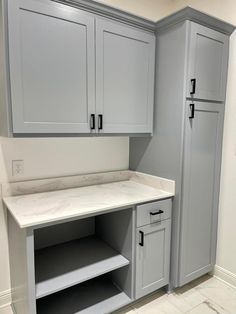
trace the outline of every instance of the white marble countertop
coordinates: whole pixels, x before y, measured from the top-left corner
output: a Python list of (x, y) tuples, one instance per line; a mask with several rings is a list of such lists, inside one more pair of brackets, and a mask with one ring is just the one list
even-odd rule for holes
[[(92, 185), (93, 177), (88, 174), (90, 186), (83, 186), (63, 189), (59, 190), (32, 194), (18, 195), (19, 191), (20, 183), (17, 183), (18, 191), (15, 185), (13, 190), (17, 190), (17, 196), (7, 196), (3, 197), (3, 201), (10, 212), (21, 228), (37, 226), (47, 223), (52, 223), (60, 220), (64, 220), (77, 217), (80, 218), (105, 212), (113, 209), (117, 209), (142, 203), (174, 196), (174, 181), (130, 171), (106, 173), (100, 175), (96, 173), (96, 185)], [(81, 178), (84, 185), (86, 185), (86, 175)], [(107, 183), (108, 176), (112, 177), (113, 182)], [(35, 184), (34, 180), (34, 191), (37, 191)], [(15, 194), (9, 192), (4, 194)], [(97, 183), (100, 177), (100, 184)], [(27, 183), (22, 183), (24, 187)], [(43, 189), (39, 187), (39, 192)], [(23, 192), (26, 193), (27, 189)]]

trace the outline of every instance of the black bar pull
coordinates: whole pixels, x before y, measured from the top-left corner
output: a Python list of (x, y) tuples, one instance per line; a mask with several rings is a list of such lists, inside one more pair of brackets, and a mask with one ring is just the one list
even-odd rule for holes
[(192, 103), (188, 106), (190, 106), (190, 114), (189, 119), (194, 119), (195, 113), (195, 105), (196, 104)]
[(90, 129), (93, 130), (95, 129), (95, 114), (91, 114), (90, 117)]
[(104, 115), (100, 114), (98, 116), (98, 129), (101, 130), (103, 129), (103, 116)]
[(192, 88), (192, 89), (190, 93), (190, 95), (194, 95), (196, 91), (196, 79), (192, 79), (190, 80)]
[(143, 231), (139, 231), (140, 236), (141, 236), (139, 244), (140, 246), (144, 246), (144, 232)]
[(160, 210), (156, 212), (150, 212), (150, 215), (155, 216), (153, 215), (158, 215), (164, 213), (164, 211)]

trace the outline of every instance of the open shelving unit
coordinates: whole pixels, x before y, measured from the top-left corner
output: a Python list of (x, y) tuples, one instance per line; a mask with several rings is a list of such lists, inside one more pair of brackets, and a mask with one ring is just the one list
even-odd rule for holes
[(35, 293), (37, 314), (73, 314), (77, 313), (88, 314), (103, 314), (112, 312), (117, 309), (130, 303), (133, 298), (133, 263), (134, 213), (132, 208), (83, 219), (50, 226), (35, 230), (34, 236), (35, 284)]
[(85, 281), (129, 264), (129, 260), (116, 251), (103, 241), (94, 236), (84, 238), (64, 243), (38, 250), (35, 253), (36, 299), (40, 298)]
[(65, 314), (65, 308), (66, 310), (66, 314), (73, 314), (77, 313), (84, 314), (94, 314), (109, 313), (127, 304), (131, 301), (129, 297), (122, 291), (117, 288), (110, 279), (105, 277), (106, 276), (101, 276), (70, 288), (51, 295), (47, 297), (41, 299), (37, 301), (37, 314)]

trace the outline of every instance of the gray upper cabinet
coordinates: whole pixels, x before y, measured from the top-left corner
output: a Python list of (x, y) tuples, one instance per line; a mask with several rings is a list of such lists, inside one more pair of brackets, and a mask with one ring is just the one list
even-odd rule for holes
[(152, 133), (154, 90), (155, 37), (154, 30), (156, 24), (118, 12), (112, 8), (110, 14), (118, 17), (122, 15), (123, 24), (107, 18), (105, 13), (101, 17), (101, 8), (98, 16), (93, 8), (93, 13), (49, 0), (4, 0), (1, 4), (4, 13), (7, 8), (8, 21), (2, 18), (3, 31), (0, 35), (0, 40), (5, 44), (0, 46), (0, 64), (6, 64), (5, 86), (5, 101), (1, 95), (0, 114), (7, 116), (7, 121), (1, 129), (1, 133), (17, 135), (24, 134), (48, 134), (113, 133)]
[[(220, 161), (223, 125), (223, 109), (222, 104), (197, 102), (187, 102), (186, 112), (185, 135), (183, 181), (183, 185), (182, 196), (183, 198), (180, 258), (180, 284), (182, 285), (190, 281), (211, 270), (215, 262), (216, 240), (216, 224), (218, 213), (218, 198), (220, 170)], [(191, 111), (194, 105), (194, 118), (191, 118), (192, 113)]]
[(102, 132), (111, 133), (152, 133), (154, 87), (155, 40), (155, 36), (147, 32), (114, 22), (103, 19), (96, 19), (96, 97), (97, 113), (103, 115), (103, 128)]
[(187, 97), (192, 97), (205, 100), (224, 101), (225, 96), (227, 69), (228, 51), (228, 43), (229, 41), (228, 36), (216, 31), (198, 24), (191, 22), (189, 36), (190, 40), (189, 57), (189, 64), (188, 83), (189, 87), (187, 91)]
[(9, 37), (9, 55), (12, 111), (13, 125), (13, 133), (78, 133), (90, 132), (90, 114), (95, 112), (95, 95), (94, 17), (86, 14), (82, 11), (58, 4), (54, 4), (49, 1), (21, 0), (8, 1)]

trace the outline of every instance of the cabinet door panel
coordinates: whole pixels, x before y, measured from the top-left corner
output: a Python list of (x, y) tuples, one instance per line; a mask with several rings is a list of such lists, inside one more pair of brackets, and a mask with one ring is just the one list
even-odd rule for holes
[(31, 0), (9, 1), (9, 42), (12, 103), (13, 133), (57, 133), (90, 132), (89, 121), (89, 115), (95, 111), (94, 92), (94, 84), (95, 68), (94, 61), (94, 18), (78, 10), (50, 2), (39, 2)]
[[(169, 276), (170, 243), (170, 220), (166, 220), (164, 221), (144, 226), (137, 229), (136, 269), (136, 299), (156, 290), (165, 285), (168, 284)], [(140, 232), (143, 232), (143, 246), (140, 245)]]
[(98, 113), (103, 114), (103, 118), (104, 124), (103, 131), (109, 133), (152, 132), (153, 101), (154, 79), (154, 63), (155, 37), (143, 31), (136, 30), (118, 23), (100, 19), (96, 19), (96, 64), (97, 74), (96, 78), (97, 88), (96, 101)]
[(220, 168), (223, 116), (223, 105), (211, 103), (203, 103), (195, 102), (195, 108), (194, 119), (189, 119), (188, 114), (188, 107), (190, 103), (187, 101), (187, 110), (185, 134), (184, 173), (183, 189), (182, 193), (183, 197), (181, 240), (180, 271), (180, 284), (182, 285), (212, 270), (215, 259), (218, 207), (218, 203)]
[[(209, 100), (224, 101), (225, 95), (227, 70), (228, 50), (228, 36), (198, 24), (191, 22), (190, 30), (190, 41), (189, 64), (189, 75), (188, 79), (189, 85), (189, 89), (187, 92), (187, 97), (191, 96), (195, 98)], [(191, 95), (190, 92), (192, 90), (191, 79), (196, 79), (196, 89), (195, 94)]]

